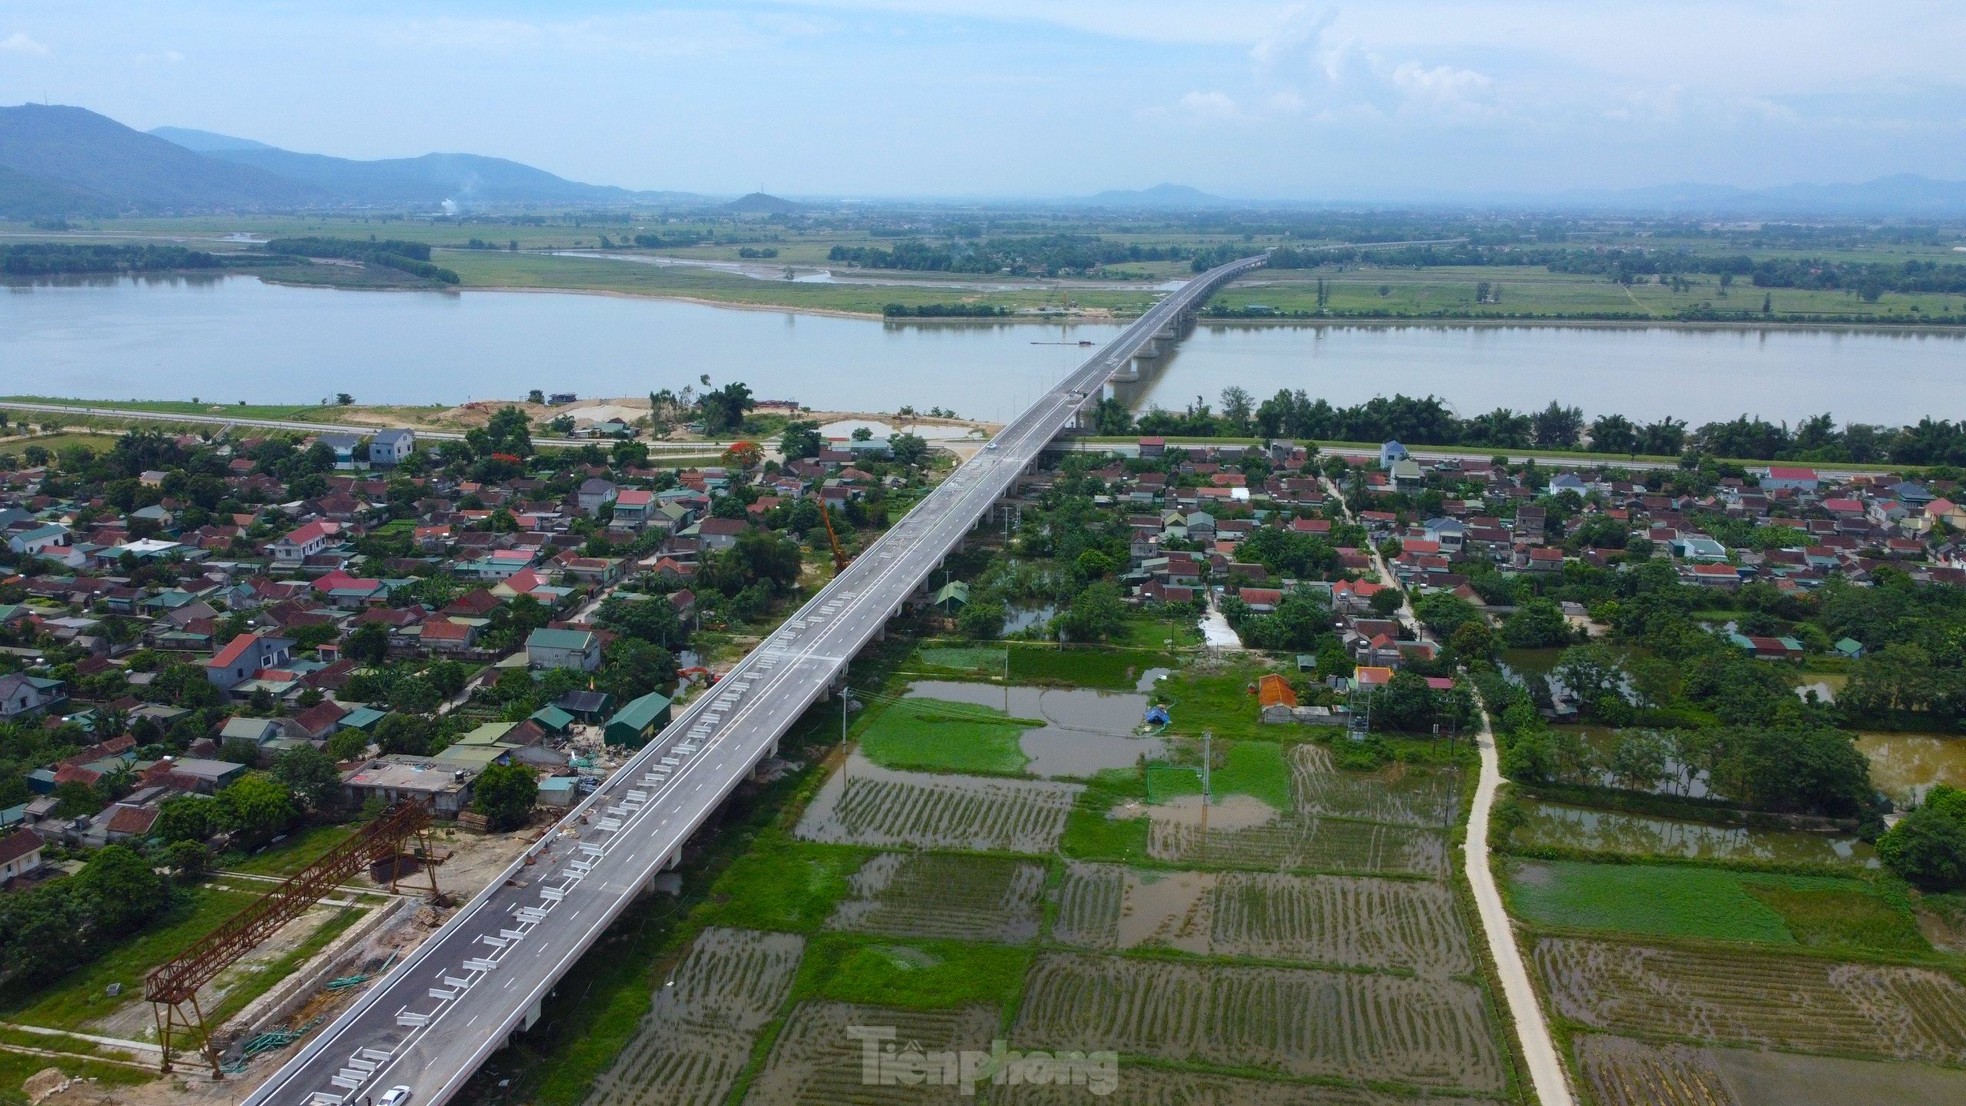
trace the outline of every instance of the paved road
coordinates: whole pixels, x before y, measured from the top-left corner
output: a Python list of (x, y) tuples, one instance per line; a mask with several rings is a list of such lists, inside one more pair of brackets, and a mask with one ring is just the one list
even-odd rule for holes
[(1549, 1030), (1493, 875), (1488, 844), (1489, 820), (1495, 794), (1501, 780), (1499, 758), (1488, 716), (1484, 707), (1476, 742), (1480, 757), (1478, 784), (1470, 814), (1464, 847), (1465, 866), (1483, 929), (1523, 1051), (1537, 1099), (1541, 1106), (1572, 1106), (1573, 1099), (1564, 1068)]
[(458, 911), (441, 931), (380, 980), (249, 1097), (246, 1104), (337, 1106), (407, 1083), (420, 1106), (445, 1103), (514, 1029), (523, 1027), (558, 980), (661, 869), (674, 863), (684, 844), (756, 765), (776, 752), (779, 739), (799, 716), (838, 683), (850, 659), (874, 637), (1082, 406), (1095, 401), (1099, 385), (1139, 347), (1224, 282), (1262, 263), (1260, 256), (1212, 270), (1164, 299), (1000, 432), (671, 724), (660, 737), (572, 812), (529, 855)]
[[(110, 406), (83, 406), (7, 401), (0, 401), (0, 409), (82, 417), (100, 417), (126, 420), (242, 427), (314, 433), (352, 433), (366, 436), (391, 427), (303, 421), (247, 418), (209, 414), (178, 414)], [(708, 454), (727, 448), (731, 442), (692, 441), (686, 442), (650, 441), (642, 443), (655, 453)], [(534, 446), (557, 448), (575, 448), (590, 444), (610, 445), (609, 439), (575, 439), (533, 437)], [(460, 441), (465, 439), (465, 432), (436, 430), (413, 427), (413, 431), (420, 440)]]

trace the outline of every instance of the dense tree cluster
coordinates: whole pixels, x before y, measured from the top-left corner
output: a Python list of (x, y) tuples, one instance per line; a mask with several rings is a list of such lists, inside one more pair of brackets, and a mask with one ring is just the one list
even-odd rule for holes
[(264, 247), (270, 253), (313, 258), (352, 260), (400, 271), (447, 284), (458, 284), (459, 276), (453, 271), (430, 262), (431, 251), (427, 244), (400, 240), (352, 239), (318, 236), (301, 236), (269, 240)]
[(1115, 241), (1091, 234), (1052, 234), (1039, 236), (990, 238), (981, 240), (950, 239), (942, 244), (907, 238), (888, 247), (835, 245), (829, 253), (829, 260), (868, 268), (975, 273), (1054, 274), (1066, 271), (1088, 273), (1113, 264), (1186, 259), (1194, 254), (1192, 248), (1174, 245), (1155, 246)]
[(226, 263), (214, 254), (179, 246), (48, 243), (21, 243), (0, 246), (0, 272), (10, 276), (38, 276), (103, 273), (140, 273), (218, 269)]
[(0, 984), (38, 984), (51, 980), (90, 960), (121, 939), (140, 930), (168, 908), (173, 898), (170, 886), (137, 851), (119, 844), (98, 850), (78, 875), (0, 897)]

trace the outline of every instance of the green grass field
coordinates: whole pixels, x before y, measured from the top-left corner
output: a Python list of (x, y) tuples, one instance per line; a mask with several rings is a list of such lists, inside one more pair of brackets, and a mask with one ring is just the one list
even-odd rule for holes
[(225, 870), (258, 875), (290, 875), (312, 863), (331, 849), (352, 837), (361, 828), (357, 825), (330, 825), (310, 827), (288, 836), (286, 840), (248, 856), (227, 855), (219, 858), (217, 866)]
[[(1341, 316), (1381, 312), (1415, 317), (1444, 313), (1497, 317), (1518, 316), (1549, 317), (1633, 314), (1664, 319), (1704, 302), (1721, 312), (1744, 311), (1759, 313), (1766, 292), (1773, 314), (1853, 315), (1900, 320), (1916, 314), (1959, 314), (1966, 311), (1966, 299), (1958, 295), (1889, 293), (1869, 304), (1852, 292), (1754, 288), (1741, 281), (1723, 298), (1715, 276), (1695, 276), (1690, 290), (1678, 293), (1659, 283), (1625, 286), (1600, 275), (1551, 272), (1545, 268), (1443, 267), (1423, 269), (1365, 267), (1343, 271), (1276, 270), (1245, 279), (1219, 294), (1212, 303), (1234, 311), (1261, 304), (1283, 314), (1317, 311), (1316, 286), (1320, 276), (1326, 283), (1328, 313)], [(1499, 287), (1499, 302), (1476, 303), (1478, 283)]]
[[(838, 266), (827, 259), (833, 246), (892, 245), (863, 228), (735, 226), (711, 222), (664, 224), (646, 214), (594, 224), (557, 220), (546, 226), (501, 219), (453, 223), (306, 214), (93, 220), (48, 238), (64, 242), (135, 241), (167, 237), (219, 253), (244, 252), (250, 246), (220, 240), (224, 235), (386, 237), (422, 242), (437, 248), (432, 260), (459, 273), (464, 287), (546, 288), (692, 298), (736, 304), (877, 315), (885, 303), (921, 304), (972, 301), (1014, 308), (1058, 304), (1061, 292), (1041, 287), (987, 292), (931, 285), (995, 280), (997, 275), (919, 272), (880, 274), (931, 287), (900, 287), (759, 280), (726, 272), (587, 257), (560, 257), (544, 251), (602, 248), (683, 259), (755, 263), (760, 266)], [(1316, 281), (1326, 280), (1332, 316), (1386, 315), (1419, 318), (1446, 316), (1559, 318), (1618, 315), (1665, 319), (1704, 301), (1720, 311), (1760, 312), (1764, 290), (1741, 283), (1722, 294), (1717, 277), (1696, 275), (1683, 293), (1657, 283), (1622, 285), (1601, 275), (1555, 272), (1542, 267), (1442, 266), (1420, 269), (1354, 263), (1344, 270), (1270, 270), (1238, 283), (1216, 301), (1233, 310), (1261, 304), (1281, 314), (1317, 312)], [(1905, 322), (1922, 315), (1966, 313), (1966, 298), (1954, 295), (1888, 293), (1872, 304), (1849, 292), (1774, 289), (1772, 311), (1779, 315), (1832, 315)], [(1774, 257), (1807, 256), (1840, 262), (1958, 261), (1944, 245), (1892, 245), (1814, 250), (1746, 248), (1736, 241), (1606, 237), (1600, 244)], [(1154, 227), (1069, 220), (1052, 227), (1031, 226), (1030, 234), (1065, 229), (1123, 243), (1210, 247), (1237, 240), (1253, 252), (1286, 241), (1279, 237), (1201, 233), (1173, 224)], [(403, 283), (403, 274), (328, 266), (288, 266), (264, 271), (272, 279), (357, 286)], [(1135, 315), (1156, 297), (1149, 291), (1094, 286), (1070, 288), (1070, 300), (1081, 306)], [(1184, 276), (1192, 271), (1186, 262), (1127, 262), (1110, 268), (1108, 278), (1141, 281)], [(722, 235), (744, 240), (644, 251), (626, 244), (637, 233)], [(738, 251), (746, 245), (777, 250), (773, 259), (743, 259)], [(1500, 286), (1495, 301), (1476, 303), (1479, 282)], [(493, 243), (498, 249), (466, 249), (473, 237)]]
[(861, 751), (874, 762), (892, 768), (1008, 775), (1022, 774), (1029, 760), (1019, 746), (1022, 732), (1043, 726), (1042, 720), (1016, 719), (988, 707), (929, 699), (899, 699), (881, 708), (858, 735)]
[[(1066, 856), (1078, 859), (1109, 859), (1138, 863), (1148, 860), (1149, 823), (1145, 817), (1111, 818), (1108, 813), (1122, 802), (1146, 802), (1148, 795), (1144, 774), (1139, 768), (1101, 772), (1083, 791), (1068, 814), (1066, 829), (1060, 841), (1060, 851)], [(1194, 794), (1199, 792), (1198, 775), (1192, 784)]]
[(848, 892), (847, 880), (866, 860), (869, 851), (856, 848), (794, 841), (777, 829), (762, 831), (751, 848), (729, 865), (713, 887), (693, 920), (704, 925), (810, 933), (819, 927)]
[(1007, 648), (1001, 645), (977, 645), (973, 646), (925, 646), (918, 650), (911, 667), (920, 670), (948, 672), (995, 679), (1005, 677), (1009, 660)]
[(1249, 692), (1249, 686), (1270, 669), (1252, 665), (1240, 665), (1223, 672), (1204, 673), (1179, 671), (1157, 684), (1155, 694), (1169, 703), (1171, 720), (1169, 732), (1197, 737), (1206, 729), (1219, 738), (1273, 739), (1293, 727), (1262, 727), (1257, 697)]
[(793, 991), (794, 999), (824, 999), (863, 1004), (943, 1009), (985, 1002), (1002, 1009), (1015, 1007), (1033, 952), (1027, 948), (945, 941), (897, 942), (836, 933), (822, 933), (809, 941)]
[(1857, 880), (1753, 874), (1687, 865), (1625, 865), (1535, 861), (1515, 863), (1510, 869), (1505, 894), (1512, 912), (1535, 924), (1585, 929), (1612, 930), (1650, 936), (1700, 938), (1890, 951), (1929, 951), (1908, 906)]
[[(1211, 801), (1219, 802), (1231, 794), (1249, 795), (1284, 813), (1294, 807), (1289, 770), (1281, 744), (1261, 741), (1216, 741), (1213, 747), (1214, 764), (1209, 779)], [(1159, 804), (1184, 795), (1199, 795), (1201, 790), (1198, 746), (1192, 758), (1184, 756), (1179, 763), (1150, 762), (1145, 768), (1145, 781), (1148, 803)]]
[[(158, 1079), (154, 1070), (144, 1070), (119, 1064), (104, 1063), (66, 1057), (59, 1058), (0, 1050), (0, 1089), (0, 1101), (12, 1106), (27, 1103), (27, 1099), (18, 1095), (19, 1089), (28, 1078), (49, 1067), (59, 1068), (66, 1076), (88, 1078), (99, 1088), (132, 1086)], [(62, 1048), (59, 1040), (37, 1044), (21, 1043), (27, 1047)]]
[(1157, 650), (1095, 647), (1055, 647), (1039, 643), (1013, 642), (1010, 646), (1009, 674), (1013, 683), (1056, 684), (1107, 690), (1133, 690), (1148, 669), (1174, 667), (1175, 659)]
[[(913, 305), (979, 303), (1015, 309), (1061, 305), (1060, 294), (1047, 289), (981, 292), (973, 289), (763, 280), (729, 272), (698, 267), (664, 266), (599, 257), (570, 257), (539, 253), (484, 251), (446, 251), (433, 260), (460, 273), (461, 287), (571, 290), (685, 298), (744, 306), (785, 308), (879, 316), (885, 304)], [(1073, 303), (1134, 315), (1146, 309), (1158, 297), (1148, 290), (1072, 290)]]
[[(141, 1000), (143, 978), (152, 968), (174, 956), (259, 897), (253, 892), (213, 884), (186, 889), (183, 903), (158, 919), (148, 930), (112, 948), (96, 960), (47, 985), (36, 988), (11, 988), (0, 994), (0, 1014), (5, 1020), (54, 1029), (77, 1030), (133, 1001)], [(112, 997), (106, 993), (111, 984), (120, 984), (120, 995)], [(268, 987), (281, 976), (262, 972)]]
[[(0, 396), (0, 402), (16, 402), (78, 407), (102, 406), (161, 414), (198, 415), (219, 415), (245, 418), (292, 421), (331, 421), (344, 409), (333, 405), (292, 405), (240, 404), (233, 402), (114, 399), (93, 400), (24, 395)], [(14, 417), (38, 421), (59, 416), (35, 412), (17, 412)]]

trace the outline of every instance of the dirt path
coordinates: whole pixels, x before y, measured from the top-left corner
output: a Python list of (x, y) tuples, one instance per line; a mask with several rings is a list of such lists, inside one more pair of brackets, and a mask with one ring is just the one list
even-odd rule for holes
[(1491, 869), (1488, 842), (1489, 819), (1495, 793), (1501, 781), (1498, 755), (1485, 706), (1476, 740), (1480, 756), (1478, 784), (1468, 822), (1465, 844), (1465, 867), (1482, 926), (1524, 1054), (1537, 1100), (1542, 1106), (1573, 1106), (1574, 1100), (1565, 1073), (1517, 944)]

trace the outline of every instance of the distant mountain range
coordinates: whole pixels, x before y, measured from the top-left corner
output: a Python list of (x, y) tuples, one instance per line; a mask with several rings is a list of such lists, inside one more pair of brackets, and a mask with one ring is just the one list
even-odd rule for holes
[(345, 207), (436, 208), (441, 205), (616, 204), (699, 206), (711, 201), (693, 193), (640, 191), (575, 182), (514, 161), (468, 154), (428, 154), (414, 158), (362, 161), (289, 151), (251, 140), (184, 128), (164, 127), (144, 134), (83, 108), (29, 104), (0, 110), (0, 216), (15, 217)]
[[(0, 218), (312, 209), (412, 209), (595, 205), (712, 208), (736, 214), (773, 215), (804, 211), (805, 205), (760, 192), (726, 203), (694, 193), (632, 190), (577, 182), (507, 159), (457, 153), (368, 161), (289, 151), (253, 140), (175, 126), (140, 132), (84, 108), (30, 104), (0, 109)], [(1881, 216), (1966, 217), (1966, 183), (1904, 174), (1851, 184), (1796, 185), (1759, 189), (1689, 183), (1630, 189), (1537, 194), (1408, 193), (1405, 198), (1321, 202), (1230, 199), (1171, 182), (1056, 201), (1072, 208), (1151, 211), (1414, 208), (1594, 211), (1736, 218)]]
[(1169, 183), (1162, 183), (1142, 190), (1107, 190), (1074, 202), (1087, 206), (1123, 210), (1184, 210), (1246, 207), (1251, 205), (1210, 194), (1188, 186)]
[(1451, 209), (1482, 208), (1559, 211), (1594, 211), (1722, 217), (1753, 217), (1891, 215), (1951, 217), (1966, 215), (1966, 182), (1938, 180), (1902, 173), (1861, 183), (1799, 184), (1756, 190), (1729, 186), (1683, 183), (1619, 190), (1578, 190), (1553, 194), (1513, 193), (1502, 194), (1428, 193), (1402, 200), (1298, 201), (1255, 201), (1224, 198), (1182, 185), (1164, 183), (1143, 190), (1110, 190), (1065, 201), (1073, 206), (1126, 210), (1188, 211), (1311, 208), (1344, 209), (1409, 207)]
[[(1685, 183), (1616, 191), (1580, 191), (1541, 199), (1544, 207), (1597, 208), (1622, 211), (1725, 215), (1906, 215), (1936, 217), (1966, 215), (1966, 182), (1936, 180), (1912, 174), (1896, 174), (1859, 183), (1797, 184), (1755, 190), (1726, 186)], [(1518, 197), (1519, 202), (1529, 202), (1531, 197)]]

